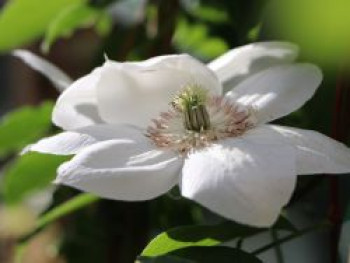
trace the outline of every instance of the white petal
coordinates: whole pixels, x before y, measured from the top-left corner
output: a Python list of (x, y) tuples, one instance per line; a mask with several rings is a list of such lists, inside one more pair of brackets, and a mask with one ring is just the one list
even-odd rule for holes
[(124, 125), (113, 125), (103, 124), (99, 125), (85, 127), (78, 129), (74, 131), (63, 132), (57, 135), (51, 137), (45, 138), (41, 140), (36, 143), (25, 148), (22, 153), (23, 154), (29, 151), (34, 151), (44, 153), (60, 155), (70, 155), (79, 153), (82, 150), (89, 146), (99, 142), (112, 139), (116, 139), (124, 141), (129, 141), (135, 139), (139, 139), (141, 135), (141, 131), (136, 128)]
[(97, 141), (92, 137), (88, 135), (75, 132), (64, 132), (57, 135), (45, 138), (41, 140), (34, 144), (30, 145), (23, 150), (22, 154), (32, 151), (50, 154), (63, 155), (68, 155), (75, 154), (86, 147), (95, 143)]
[(268, 145), (246, 142), (241, 139), (231, 139), (223, 141), (220, 145), (215, 145), (190, 155), (186, 161), (183, 170), (181, 185), (182, 195), (199, 203), (226, 218), (245, 224), (261, 227), (269, 226), (273, 224), (277, 218), (281, 209), (289, 200), (295, 185), (296, 179), (294, 158), (295, 154), (292, 147), (275, 144)]
[(350, 173), (350, 149), (343, 144), (315, 131), (272, 125), (265, 125), (247, 133), (244, 138), (256, 142), (269, 144), (273, 142), (287, 144), (296, 148), (296, 165), (297, 173), (301, 174), (346, 173)]
[(53, 113), (53, 122), (58, 126), (66, 130), (71, 130), (103, 122), (100, 117), (97, 109), (96, 86), (98, 80), (100, 76), (100, 69), (96, 69), (91, 73), (77, 80), (61, 94), (56, 103)]
[(115, 140), (106, 141), (90, 146), (77, 155), (70, 161), (62, 165), (58, 170), (58, 176), (55, 182), (66, 185), (95, 194), (104, 198), (119, 200), (126, 200), (131, 201), (152, 199), (170, 190), (178, 181), (178, 177), (182, 164), (181, 159), (172, 152), (164, 152), (159, 150), (153, 149), (153, 145), (141, 134), (138, 140), (121, 141)]
[(98, 84), (97, 97), (98, 95), (98, 104), (102, 118), (109, 123), (126, 123), (136, 125), (142, 127), (147, 127), (150, 123), (152, 119), (158, 117), (161, 112), (168, 111), (170, 103), (183, 87), (187, 84), (196, 83), (216, 94), (221, 94), (221, 87), (213, 72), (212, 72), (204, 65), (188, 55), (174, 55), (158, 57), (138, 63), (115, 63), (109, 61), (103, 66), (101, 77)]
[(284, 65), (267, 69), (256, 74), (241, 83), (226, 95), (229, 98), (239, 103), (252, 106), (256, 109), (258, 121), (261, 123), (266, 123), (286, 115), (298, 109), (307, 101), (312, 97), (322, 80), (322, 74), (319, 68), (310, 64), (294, 64), (292, 65)]
[(67, 88), (73, 81), (69, 76), (60, 69), (48, 61), (40, 57), (29, 51), (19, 49), (12, 52), (13, 55), (21, 59), (28, 65), (42, 74), (49, 79), (52, 83), (57, 89), (57, 90), (61, 92)]
[(292, 43), (284, 42), (261, 42), (247, 45), (233, 49), (208, 64), (208, 67), (214, 71), (217, 75), (224, 87), (224, 91), (228, 91), (238, 84), (240, 82), (252, 75), (260, 71), (276, 65), (289, 63), (294, 61), (298, 54), (298, 47)]

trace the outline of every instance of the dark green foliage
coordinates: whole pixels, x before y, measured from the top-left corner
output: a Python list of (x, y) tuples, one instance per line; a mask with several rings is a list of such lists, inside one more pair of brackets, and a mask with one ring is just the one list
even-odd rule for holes
[(235, 248), (223, 247), (186, 247), (188, 248), (179, 249), (172, 252), (166, 255), (153, 258), (141, 257), (137, 260), (141, 263), (210, 263), (219, 261), (221, 263), (262, 263), (262, 261), (254, 256), (241, 250)]
[[(206, 225), (184, 226), (171, 229), (159, 235), (151, 241), (141, 254), (144, 256), (154, 257), (170, 253), (170, 252), (189, 247), (206, 246), (214, 246), (219, 245), (225, 242), (239, 238), (241, 239), (266, 231), (264, 228), (256, 228), (245, 226), (231, 221), (227, 221), (220, 224), (214, 225)], [(289, 221), (282, 217), (281, 217), (273, 227), (275, 229), (290, 231), (295, 231), (294, 226)]]
[[(113, 60), (139, 60), (168, 53), (190, 53), (206, 63), (232, 48), (254, 41), (290, 39), (286, 33), (270, 29), (280, 26), (275, 21), (267, 0), (206, 0), (198, 1), (149, 0), (139, 22), (132, 24), (124, 23), (121, 17), (109, 17), (106, 11), (111, 4), (126, 2), (113, 0), (15, 0), (7, 2), (0, 15), (0, 52), (6, 52), (43, 37), (43, 49), (48, 52), (54, 43), (62, 37), (74, 37), (79, 28), (94, 28), (100, 41), (95, 54), (82, 54), (78, 56), (90, 56), (95, 59), (90, 69), (104, 62), (103, 53)], [(220, 247), (225, 241), (242, 239), (268, 230), (248, 227), (228, 221), (219, 224), (203, 225), (205, 218), (217, 222), (223, 220), (210, 214), (192, 202), (176, 197), (164, 196), (150, 202), (136, 203), (109, 201), (104, 200), (92, 205), (97, 199), (85, 193), (75, 197), (76, 191), (60, 187), (54, 196), (53, 208), (37, 221), (39, 228), (59, 219), (62, 224), (63, 232), (59, 250), (68, 263), (132, 263), (137, 255), (143, 254), (137, 262), (195, 263), (228, 262), (257, 263), (262, 261), (238, 248)], [(24, 147), (51, 132), (51, 119), (52, 103), (47, 103), (39, 107), (24, 107), (4, 116), (0, 125), (0, 159), (13, 159), (5, 165), (3, 192), (5, 201), (11, 204), (23, 201), (33, 193), (50, 185), (56, 174), (56, 168), (71, 157), (64, 157), (32, 153), (12, 158)], [(318, 64), (323, 67), (325, 79), (314, 98), (299, 110), (275, 123), (316, 130), (330, 135), (333, 121), (336, 82), (339, 77), (339, 68), (325, 66), (321, 58), (314, 53), (304, 52), (303, 46), (300, 60)], [(323, 220), (329, 213), (328, 203), (329, 183), (326, 177), (305, 176), (299, 179), (296, 191), (289, 205), (292, 208), (300, 206), (313, 216)], [(307, 23), (309, 16), (313, 17), (315, 9), (309, 8), (302, 11), (303, 19), (298, 20), (298, 13), (288, 17), (299, 28), (312, 28), (318, 25)], [(344, 208), (348, 201), (349, 180), (343, 176), (340, 180), (342, 187), (342, 204)], [(296, 230), (289, 222), (282, 218), (273, 228), (292, 232)], [(319, 31), (300, 31), (306, 40), (321, 36), (327, 30), (321, 27)], [(317, 38), (316, 45), (320, 45), (320, 50), (332, 50), (339, 43), (329, 43), (330, 38), (321, 41)], [(349, 124), (349, 107), (343, 109), (342, 122)], [(350, 138), (349, 125), (342, 126), (342, 138)], [(287, 9), (275, 14), (282, 17), (288, 13)], [(309, 6), (313, 1), (301, 1), (302, 6)], [(344, 106), (350, 96), (344, 94)], [(161, 232), (150, 243), (151, 236)], [(309, 42), (307, 47), (314, 47), (315, 43)], [(324, 6), (323, 0), (316, 7)], [(83, 47), (89, 43), (78, 43)], [(346, 215), (344, 223), (350, 218)], [(342, 32), (336, 32), (340, 37)]]
[(7, 114), (3, 117), (0, 123), (0, 158), (5, 157), (9, 155), (14, 154), (21, 150), (29, 144), (34, 142), (45, 135), (49, 131), (51, 127), (51, 114), (54, 103), (48, 102), (43, 104), (39, 107), (33, 107), (27, 106), (14, 111)]
[(56, 176), (56, 169), (60, 164), (69, 159), (70, 158), (66, 156), (46, 155), (32, 152), (24, 155), (16, 159), (5, 171), (5, 177), (3, 187), (4, 198), (6, 202), (13, 204), (23, 201), (28, 195), (36, 191), (41, 190), (49, 186), (51, 186), (52, 182)]

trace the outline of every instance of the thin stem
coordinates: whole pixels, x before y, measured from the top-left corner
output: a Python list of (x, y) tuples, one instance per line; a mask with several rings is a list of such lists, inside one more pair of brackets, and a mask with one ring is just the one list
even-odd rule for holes
[(284, 243), (307, 234), (330, 226), (329, 222), (324, 222), (326, 223), (323, 223), (306, 228), (299, 231), (295, 233), (285, 237), (277, 240), (260, 248), (259, 248), (252, 252), (253, 255), (257, 255), (262, 253), (276, 246), (278, 246)]
[(240, 238), (237, 242), (236, 247), (237, 249), (241, 249), (244, 241), (244, 238)]
[[(284, 263), (284, 260), (283, 255), (280, 245), (281, 244), (277, 244), (275, 247), (276, 256), (277, 260), (278, 263)], [(271, 229), (271, 234), (273, 241), (274, 242), (278, 241), (278, 234), (276, 230), (275, 229)]]
[(59, 219), (87, 206), (100, 200), (100, 198), (91, 194), (87, 193), (82, 193), (53, 208), (44, 214), (37, 220), (36, 227), (33, 231), (27, 234), (20, 239), (19, 238), (19, 243), (22, 244), (26, 243), (27, 241), (40, 232), (49, 224)]

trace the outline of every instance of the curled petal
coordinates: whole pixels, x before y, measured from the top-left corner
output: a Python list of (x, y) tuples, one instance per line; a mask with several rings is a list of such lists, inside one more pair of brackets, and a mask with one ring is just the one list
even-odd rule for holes
[(298, 174), (316, 174), (329, 173), (333, 174), (340, 173), (350, 173), (350, 149), (343, 144), (315, 131), (294, 128), (274, 125), (265, 125), (247, 133), (244, 139), (262, 143), (279, 143), (292, 146), (296, 149), (296, 169)]
[(207, 66), (214, 71), (223, 85), (225, 91), (228, 91), (238, 84), (252, 75), (260, 71), (276, 65), (290, 63), (294, 61), (298, 54), (298, 47), (292, 43), (284, 42), (260, 42), (247, 45), (233, 49), (214, 60)]
[(96, 85), (100, 75), (100, 69), (98, 68), (91, 73), (79, 79), (66, 89), (57, 100), (53, 113), (53, 122), (58, 126), (66, 130), (75, 130), (75, 129), (103, 122), (99, 115), (97, 107), (96, 89)]
[(244, 105), (250, 105), (256, 110), (258, 122), (263, 123), (269, 122), (284, 116), (298, 109), (312, 97), (322, 80), (322, 74), (319, 68), (311, 64), (293, 64), (274, 67), (262, 71), (252, 76), (238, 85), (238, 86), (226, 94), (226, 97)]
[(105, 141), (93, 145), (85, 149), (70, 161), (60, 166), (58, 170), (58, 176), (55, 182), (66, 185), (95, 194), (104, 198), (119, 200), (135, 201), (152, 199), (170, 190), (178, 181), (178, 176), (182, 163), (181, 159), (171, 152), (165, 152), (153, 149), (153, 147), (145, 137), (128, 141), (114, 140)]
[(50, 137), (48, 137), (43, 139), (34, 144), (27, 146), (22, 152), (22, 154), (32, 151), (49, 154), (62, 155), (69, 155), (78, 153), (82, 149), (97, 142), (90, 136), (85, 134), (81, 134), (76, 132), (64, 132)]
[(264, 227), (272, 225), (277, 219), (281, 209), (289, 200), (294, 189), (296, 180), (295, 167), (295, 155), (293, 147), (276, 144), (267, 145), (247, 142), (241, 139), (229, 139), (223, 141), (219, 144), (191, 154), (184, 164), (181, 183), (181, 191), (183, 196), (196, 201), (211, 210), (226, 218), (242, 223), (259, 227)]
[(60, 92), (64, 91), (73, 81), (69, 76), (60, 69), (48, 61), (40, 57), (29, 51), (25, 50), (17, 49), (12, 54), (17, 57), (21, 59), (28, 65), (48, 78), (57, 89)]
[(36, 143), (25, 148), (22, 153), (25, 153), (29, 151), (34, 151), (44, 153), (60, 155), (69, 155), (76, 154), (87, 147), (99, 142), (112, 139), (116, 140), (127, 141), (138, 139), (142, 136), (141, 131), (133, 127), (124, 125), (116, 125), (100, 124), (102, 125), (89, 126), (85, 127), (72, 131), (63, 132), (57, 135), (42, 139)]
[(102, 118), (109, 123), (126, 123), (142, 127), (147, 127), (153, 118), (157, 117), (160, 113), (168, 110), (170, 104), (174, 98), (186, 85), (195, 83), (200, 85), (214, 94), (221, 94), (221, 87), (215, 75), (203, 64), (188, 55), (173, 55), (169, 56), (156, 57), (152, 59), (137, 63), (118, 63), (109, 61), (103, 66), (101, 76), (98, 83), (97, 95), (98, 101), (98, 105)]

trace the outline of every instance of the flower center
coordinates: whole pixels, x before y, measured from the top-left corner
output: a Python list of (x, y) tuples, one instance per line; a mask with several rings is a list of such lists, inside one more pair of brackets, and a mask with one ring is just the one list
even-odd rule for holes
[(209, 145), (217, 140), (226, 138), (239, 136), (249, 129), (255, 126), (256, 120), (252, 109), (235, 103), (221, 96), (217, 96), (209, 95), (207, 91), (195, 84), (189, 84), (173, 99), (169, 111), (161, 113), (159, 117), (153, 120), (153, 125), (148, 126), (147, 135), (158, 147), (171, 149), (185, 154), (197, 148), (201, 148)]
[(181, 112), (185, 128), (190, 131), (201, 132), (205, 130), (210, 130), (210, 118), (205, 104), (207, 103), (207, 91), (203, 89), (196, 85), (190, 85), (185, 88), (183, 92), (176, 96), (172, 103), (173, 107)]

